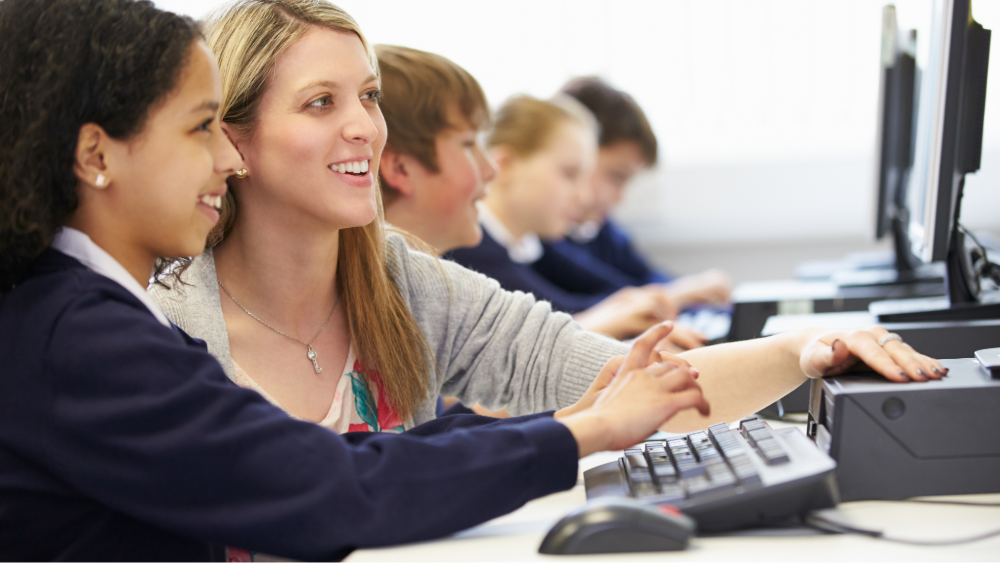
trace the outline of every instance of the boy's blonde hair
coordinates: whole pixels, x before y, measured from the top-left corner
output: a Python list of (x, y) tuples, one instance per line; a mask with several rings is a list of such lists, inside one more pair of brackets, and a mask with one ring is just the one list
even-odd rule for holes
[[(443, 56), (410, 48), (390, 45), (376, 45), (374, 49), (377, 55), (382, 84), (381, 108), (386, 121), (389, 134), (386, 148), (400, 154), (412, 156), (431, 172), (439, 172), (435, 143), (436, 136), (447, 129), (467, 125), (478, 131), (489, 124), (489, 109), (482, 87), (466, 70)], [(385, 204), (389, 205), (400, 194), (382, 179), (380, 183)], [(463, 119), (465, 123), (454, 123), (454, 119)]]
[[(337, 283), (347, 316), (351, 338), (359, 359), (379, 374), (385, 396), (403, 421), (410, 419), (428, 393), (428, 369), (431, 353), (424, 337), (394, 282), (386, 272), (386, 239), (381, 198), (377, 192), (378, 212), (375, 220), (368, 225), (340, 230)], [(210, 46), (218, 59), (223, 87), (222, 119), (243, 134), (252, 134), (259, 101), (268, 86), (269, 77), (278, 57), (314, 26), (352, 33), (363, 43), (374, 72), (378, 69), (375, 55), (352, 17), (338, 7), (324, 0), (238, 0), (210, 16), (205, 25), (205, 32)], [(238, 199), (230, 188), (225, 199), (219, 224), (209, 236), (209, 246), (220, 242), (231, 230), (238, 207)], [(238, 180), (230, 179), (230, 187), (239, 190)]]

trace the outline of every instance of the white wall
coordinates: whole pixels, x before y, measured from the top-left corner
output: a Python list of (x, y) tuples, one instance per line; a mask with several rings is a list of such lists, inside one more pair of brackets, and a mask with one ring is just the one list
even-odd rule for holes
[[(459, 0), (342, 0), (338, 3), (356, 18), (372, 42), (401, 44), (440, 53), (460, 63), (479, 79), (493, 105), (520, 91), (547, 97), (573, 75), (598, 74), (632, 93), (646, 110), (661, 141), (662, 165), (637, 180), (619, 214), (648, 248), (760, 243), (769, 245), (815, 241), (865, 242), (873, 229), (874, 145), (882, 0), (632, 0), (506, 0), (500, 3)], [(1000, 52), (996, 47), (988, 91), (985, 150), (982, 171), (968, 180), (963, 216), (971, 228), (1000, 229)], [(902, 26), (917, 27), (926, 38), (930, 0), (897, 1)], [(164, 7), (199, 17), (220, 3), (209, 0), (156, 0)], [(1000, 30), (1000, 2), (976, 0), (972, 12), (985, 27)]]

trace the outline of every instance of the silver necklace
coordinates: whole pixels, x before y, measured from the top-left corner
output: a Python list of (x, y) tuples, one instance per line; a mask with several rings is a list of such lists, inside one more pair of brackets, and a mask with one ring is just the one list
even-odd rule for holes
[(315, 373), (318, 374), (323, 371), (318, 362), (318, 356), (312, 346), (312, 344), (326, 328), (339, 302), (339, 294), (336, 296), (334, 304), (325, 322), (310, 342), (306, 343), (279, 330), (270, 325), (252, 313), (240, 304), (219, 279), (218, 281), (219, 285), (238, 307), (240, 307), (244, 312), (257, 321), (278, 334), (306, 346), (308, 359), (312, 362)]

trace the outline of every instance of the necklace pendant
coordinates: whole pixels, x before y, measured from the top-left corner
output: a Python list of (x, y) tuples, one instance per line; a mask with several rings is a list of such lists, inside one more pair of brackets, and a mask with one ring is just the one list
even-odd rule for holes
[(318, 355), (314, 350), (311, 345), (306, 345), (308, 350), (307, 355), (308, 358), (313, 364), (316, 375), (322, 372), (322, 368), (318, 365)]

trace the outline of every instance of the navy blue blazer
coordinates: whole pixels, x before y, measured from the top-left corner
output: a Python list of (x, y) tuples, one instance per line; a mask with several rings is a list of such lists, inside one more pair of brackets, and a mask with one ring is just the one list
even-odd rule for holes
[(225, 545), (306, 560), (343, 559), (352, 549), (416, 541), (443, 536), (508, 512), (537, 497), (574, 486), (577, 476), (577, 446), (568, 429), (546, 415), (503, 421), (470, 415), (448, 416), (401, 434), (358, 433), (340, 436), (314, 424), (294, 420), (255, 393), (232, 384), (202, 344), (178, 330), (162, 326), (128, 290), (51, 248), (40, 258), (31, 276), (0, 301), (0, 560), (221, 560)]
[(574, 313), (587, 309), (600, 301), (604, 296), (569, 291), (548, 280), (534, 269), (530, 264), (517, 263), (510, 259), (507, 249), (494, 239), (484, 229), (482, 240), (478, 246), (471, 248), (462, 248), (451, 251), (445, 257), (454, 261), (469, 269), (479, 272), (497, 280), (504, 289), (511, 291), (520, 291), (533, 294), (538, 300), (550, 301), (554, 310), (570, 313)]
[(641, 286), (651, 283), (668, 283), (672, 278), (653, 269), (635, 250), (628, 236), (609, 220), (603, 225), (595, 238), (587, 243), (578, 243), (569, 239), (543, 243), (543, 254), (540, 259), (531, 264), (531, 268), (545, 279), (566, 292), (601, 297), (605, 297), (625, 287)]

